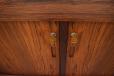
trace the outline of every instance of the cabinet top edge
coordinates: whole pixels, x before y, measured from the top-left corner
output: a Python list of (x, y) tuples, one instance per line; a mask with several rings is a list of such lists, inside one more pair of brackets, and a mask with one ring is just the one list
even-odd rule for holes
[[(98, 0), (93, 0), (89, 2), (83, 2), (85, 1), (79, 2), (77, 0), (77, 2), (74, 0), (76, 2), (72, 3), (73, 2), (68, 3), (66, 2), (65, 4), (64, 0), (63, 0), (63, 4), (62, 2), (60, 3), (54, 2), (56, 3), (49, 1), (51, 2), (26, 2), (28, 3), (20, 2), (22, 1), (22, 0), (19, 2), (15, 2), (9, 3), (11, 2), (7, 3), (3, 2), (1, 2), (5, 0), (3, 0), (0, 2), (0, 21), (21, 20), (73, 20), (90, 21), (109, 21), (113, 22), (114, 20), (114, 2), (111, 0), (106, 0), (102, 1), (104, 0), (96, 1)], [(14, 1), (18, 1), (19, 0), (14, 0)], [(27, 0), (23, 0), (24, 2), (25, 1)]]
[(73, 4), (78, 3), (113, 3), (114, 1), (114, 0), (0, 0), (0, 3), (5, 3), (9, 4), (16, 3), (72, 3), (70, 4), (75, 3)]

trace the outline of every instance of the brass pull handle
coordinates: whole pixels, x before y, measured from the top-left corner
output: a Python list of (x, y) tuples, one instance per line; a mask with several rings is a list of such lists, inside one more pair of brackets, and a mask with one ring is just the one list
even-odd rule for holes
[(71, 44), (75, 44), (74, 45), (78, 43), (78, 34), (74, 32), (72, 32), (71, 35)]
[(56, 44), (57, 46), (56, 42), (57, 38), (56, 37), (56, 33), (52, 32), (54, 33), (50, 33), (50, 41), (51, 49), (52, 57), (56, 57)]
[(77, 47), (78, 43), (78, 34), (76, 32), (72, 32), (70, 35), (70, 46), (69, 53), (69, 57), (73, 57), (76, 49), (78, 46)]

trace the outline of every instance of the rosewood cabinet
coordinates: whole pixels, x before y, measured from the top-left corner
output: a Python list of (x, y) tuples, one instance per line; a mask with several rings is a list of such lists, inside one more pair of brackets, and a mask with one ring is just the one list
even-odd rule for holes
[(9, 75), (13, 76), (18, 75), (28, 76), (26, 75), (33, 76), (68, 76), (113, 76), (114, 74), (114, 6), (114, 1), (112, 0), (90, 0), (92, 1), (84, 0), (30, 0), (0, 0), (0, 76), (5, 75), (5, 76)]

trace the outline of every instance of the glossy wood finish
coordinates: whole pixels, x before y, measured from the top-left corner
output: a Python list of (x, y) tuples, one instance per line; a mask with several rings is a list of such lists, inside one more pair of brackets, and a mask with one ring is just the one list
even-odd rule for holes
[[(69, 57), (69, 53), (67, 56), (67, 61), (66, 65), (67, 63), (66, 75), (75, 76), (113, 76), (114, 74), (114, 23), (100, 22), (74, 22), (74, 24), (69, 26), (69, 36), (70, 38), (70, 33), (73, 32), (77, 32), (79, 36), (80, 34), (79, 44), (77, 48), (75, 50), (74, 55), (73, 57)], [(67, 52), (71, 51), (72, 50), (68, 49)], [(69, 46), (67, 47), (71, 46), (69, 40)]]
[(91, 1), (85, 0), (1, 0), (0, 3), (0, 19), (1, 21), (12, 20), (48, 20), (46, 19), (55, 20), (76, 20), (95, 21), (114, 21), (114, 1), (112, 0), (89, 0)]
[[(37, 22), (39, 21), (31, 21), (33, 22), (25, 21), (20, 21), (10, 22), (6, 21), (8, 22), (0, 22), (0, 74), (8, 74), (8, 75), (12, 74), (21, 75), (19, 74), (32, 75), (58, 75), (59, 73), (59, 41), (57, 41), (57, 48), (55, 49), (56, 51), (56, 57), (52, 57), (51, 49), (50, 44), (50, 33), (52, 32), (56, 32), (57, 34), (57, 38), (59, 37), (58, 32), (59, 34), (58, 28), (58, 24), (57, 26), (56, 22), (43, 21)], [(58, 38), (57, 40), (59, 40)]]

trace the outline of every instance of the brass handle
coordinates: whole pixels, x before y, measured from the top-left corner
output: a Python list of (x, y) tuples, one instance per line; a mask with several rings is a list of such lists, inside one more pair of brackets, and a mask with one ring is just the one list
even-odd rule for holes
[(56, 47), (57, 43), (56, 45), (57, 38), (56, 37), (56, 33), (52, 32), (51, 34), (50, 32), (50, 41), (51, 49), (52, 57), (56, 57)]
[(76, 49), (78, 46), (77, 47), (78, 43), (78, 34), (76, 32), (72, 32), (70, 35), (70, 44), (69, 53), (69, 57), (73, 57)]
[(74, 45), (78, 43), (78, 34), (74, 32), (72, 32), (71, 35), (71, 44), (75, 44)]

